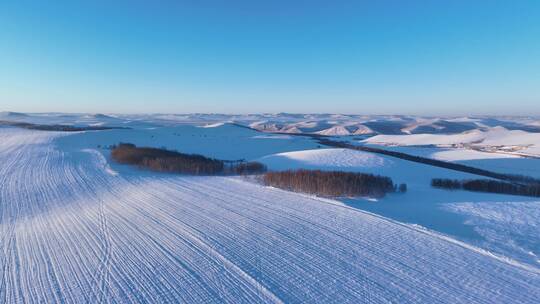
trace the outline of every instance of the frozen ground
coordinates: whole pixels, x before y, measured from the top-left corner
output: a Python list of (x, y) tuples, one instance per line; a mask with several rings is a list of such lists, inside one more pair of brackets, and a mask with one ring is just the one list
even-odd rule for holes
[[(209, 302), (252, 303), (256, 302), (411, 303), (534, 303), (540, 296), (540, 271), (537, 267), (505, 257), (494, 256), (478, 248), (412, 225), (406, 225), (333, 201), (315, 198), (264, 187), (241, 179), (217, 177), (184, 177), (147, 173), (107, 163), (106, 150), (96, 148), (98, 134), (105, 134), (102, 144), (108, 144), (114, 131), (69, 134), (0, 128), (0, 270), (0, 301), (8, 303), (191, 302)], [(373, 170), (402, 166), (395, 162), (387, 166), (371, 166)], [(366, 158), (362, 156), (359, 162), (352, 157), (353, 165), (362, 166)], [(289, 140), (245, 137), (245, 140)], [(272, 148), (283, 154), (288, 145)], [(249, 152), (245, 156), (262, 157), (259, 153)], [(336, 157), (326, 165), (336, 166)], [(410, 173), (398, 169), (404, 178)]]

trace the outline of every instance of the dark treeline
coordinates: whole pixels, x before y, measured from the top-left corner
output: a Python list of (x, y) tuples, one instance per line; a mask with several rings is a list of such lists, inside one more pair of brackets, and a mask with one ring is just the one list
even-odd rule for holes
[(252, 174), (261, 173), (266, 171), (266, 166), (256, 162), (245, 162), (241, 161), (229, 162), (217, 159), (210, 158), (196, 154), (186, 154), (170, 150), (146, 147), (138, 147), (132, 144), (123, 143), (112, 147), (111, 155), (114, 160), (120, 163), (135, 165), (156, 171), (196, 175), (225, 175)]
[(229, 174), (240, 175), (256, 174), (265, 172), (267, 171), (267, 167), (263, 164), (258, 162), (249, 162), (242, 161), (238, 162), (235, 162), (231, 164), (229, 164), (225, 163), (225, 173), (229, 172)]
[(527, 196), (540, 197), (540, 184), (532, 183), (525, 185), (486, 179), (463, 180), (443, 179), (432, 179), (431, 184), (433, 187), (453, 190), (457, 190), (461, 189), (470, 191), (494, 193)]
[(17, 127), (26, 129), (46, 131), (61, 131), (68, 132), (91, 131), (95, 131), (115, 129), (128, 129), (123, 127), (115, 127), (95, 126), (91, 126), (79, 127), (67, 125), (62, 125), (54, 124), (56, 125), (35, 124), (23, 122), (0, 121), (0, 126), (6, 126)]
[[(386, 193), (398, 191), (398, 186), (393, 184), (392, 178), (369, 174), (335, 171), (306, 170), (305, 169), (276, 172), (268, 172), (264, 174), (263, 179), (264, 184), (290, 191), (312, 194), (329, 197), (347, 197), (362, 196), (383, 197)], [(399, 191), (407, 191), (405, 184), (400, 184)]]
[(357, 146), (344, 142), (331, 140), (331, 139), (320, 137), (315, 137), (319, 142), (324, 145), (335, 147), (345, 148), (357, 150), (386, 155), (414, 162), (420, 163), (452, 170), (478, 175), (501, 180), (526, 184), (531, 184), (540, 183), (540, 180), (531, 177), (519, 175), (504, 174), (477, 168), (461, 164), (443, 161), (419, 156), (411, 155), (406, 153), (365, 146)]

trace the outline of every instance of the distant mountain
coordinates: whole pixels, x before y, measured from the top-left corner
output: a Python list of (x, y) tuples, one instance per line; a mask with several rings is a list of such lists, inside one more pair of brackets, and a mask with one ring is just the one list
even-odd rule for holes
[(484, 116), (446, 117), (428, 117), (405, 115), (364, 115), (342, 114), (296, 114), (292, 113), (260, 114), (229, 114), (207, 113), (116, 115), (99, 113), (93, 114), (76, 114), (52, 113), (30, 114), (11, 112), (0, 112), (0, 120), (40, 123), (72, 124), (81, 126), (101, 124), (115, 126), (127, 126), (132, 127), (143, 126), (148, 127), (171, 126), (179, 124), (209, 125), (229, 122), (265, 132), (272, 132), (306, 134), (315, 134), (331, 136), (364, 135), (458, 134), (469, 131), (485, 131), (495, 127), (502, 127), (509, 130), (517, 130), (535, 133), (540, 133), (540, 117)]
[(29, 115), (22, 113), (17, 112), (3, 111), (4, 112), (0, 112), (0, 118), (4, 119), (15, 118), (15, 119), (20, 118), (25, 118), (29, 116)]
[(103, 114), (98, 113), (96, 114), (91, 115), (91, 117), (96, 118), (102, 119), (103, 118), (117, 118), (115, 117)]
[(94, 114), (86, 114), (79, 118), (84, 119), (88, 119), (104, 121), (107, 120), (116, 120), (119, 118), (115, 116), (98, 113)]
[(466, 121), (450, 121), (437, 119), (430, 120), (412, 124), (401, 130), (405, 133), (410, 134), (447, 134), (460, 133), (471, 130), (478, 129), (479, 125), (474, 122)]
[(331, 136), (338, 136), (351, 135), (351, 133), (348, 129), (343, 126), (337, 125), (339, 126), (334, 126), (330, 128), (320, 131), (316, 132), (317, 134)]
[(371, 130), (376, 133), (383, 134), (391, 134), (395, 135), (399, 134), (403, 134), (405, 133), (401, 130), (407, 127), (407, 123), (403, 121), (399, 120), (378, 120), (374, 121), (370, 121), (363, 124)]
[(356, 135), (360, 135), (373, 134), (374, 132), (373, 130), (366, 126), (362, 124), (357, 124), (359, 125), (349, 126), (348, 129), (352, 131), (352, 134)]
[(285, 125), (277, 122), (265, 121), (257, 121), (259, 122), (250, 123), (249, 126), (250, 127), (257, 130), (268, 132), (278, 132), (283, 129), (284, 126)]
[(281, 132), (294, 134), (298, 134), (305, 133), (303, 132), (295, 126), (289, 126), (291, 127), (286, 127), (278, 131)]

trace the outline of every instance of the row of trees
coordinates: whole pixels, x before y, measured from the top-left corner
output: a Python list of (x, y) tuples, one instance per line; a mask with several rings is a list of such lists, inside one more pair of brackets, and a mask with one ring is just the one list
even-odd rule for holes
[(268, 172), (263, 175), (263, 182), (267, 185), (291, 191), (312, 194), (329, 197), (347, 197), (362, 196), (383, 197), (386, 193), (398, 191), (406, 192), (407, 188), (405, 184), (401, 184), (400, 186), (394, 185), (392, 180), (388, 177), (379, 176), (370, 174), (334, 171), (307, 170), (301, 169), (276, 172)]
[(453, 190), (457, 190), (461, 189), (470, 191), (517, 195), (537, 197), (540, 197), (540, 184), (536, 183), (524, 184), (519, 184), (485, 179), (463, 180), (441, 179), (432, 179), (431, 184), (433, 187)]
[(262, 164), (254, 162), (245, 162), (241, 161), (235, 162), (226, 162), (222, 160), (215, 159), (196, 154), (186, 154), (170, 150), (146, 147), (138, 147), (132, 144), (126, 143), (122, 143), (112, 147), (111, 155), (114, 160), (120, 163), (135, 165), (156, 171), (197, 175), (215, 175), (248, 174), (262, 173), (266, 171), (266, 167)]

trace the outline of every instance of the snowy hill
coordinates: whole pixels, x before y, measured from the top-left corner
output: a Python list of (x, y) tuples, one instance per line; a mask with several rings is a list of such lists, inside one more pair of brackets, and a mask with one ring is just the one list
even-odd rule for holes
[(23, 113), (14, 112), (2, 111), (4, 112), (0, 112), (0, 119), (4, 119), (9, 120), (13, 119), (14, 120), (21, 119), (27, 117), (28, 117), (28, 115)]
[(318, 149), (316, 150), (308, 150), (280, 153), (264, 157), (258, 160), (268, 166), (269, 168), (277, 170), (302, 168), (315, 169), (332, 170), (359, 171), (369, 168), (374, 168), (391, 165), (391, 161), (376, 155), (364, 152), (345, 149)]
[(401, 130), (408, 134), (451, 134), (460, 133), (480, 128), (479, 125), (473, 122), (463, 121), (451, 121), (439, 119), (432, 119), (425, 121), (420, 121), (416, 123), (411, 124)]
[(317, 134), (329, 136), (339, 136), (350, 135), (351, 133), (348, 129), (343, 126), (333, 126), (333, 127), (320, 131), (314, 132)]

